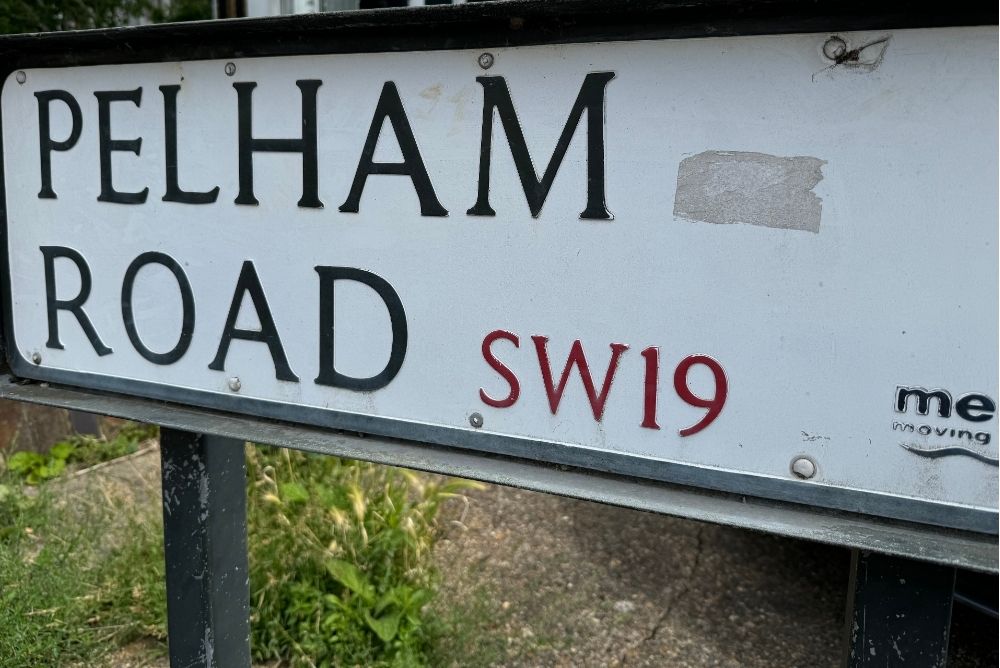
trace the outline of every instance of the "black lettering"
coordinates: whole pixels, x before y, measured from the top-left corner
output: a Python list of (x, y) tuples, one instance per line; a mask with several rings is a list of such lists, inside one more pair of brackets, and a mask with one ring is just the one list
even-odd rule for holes
[(148, 194), (148, 187), (138, 192), (121, 192), (114, 190), (112, 182), (112, 151), (129, 151), (138, 156), (140, 154), (142, 139), (115, 140), (111, 138), (110, 115), (110, 102), (121, 101), (129, 101), (140, 107), (142, 87), (130, 91), (98, 91), (94, 93), (98, 101), (98, 123), (101, 193), (98, 197), (98, 201), (128, 204), (140, 204), (145, 202)]
[[(121, 299), (121, 303), (124, 326), (132, 344), (142, 357), (156, 364), (165, 365), (174, 363), (184, 355), (190, 345), (193, 334), (195, 321), (195, 309), (193, 295), (190, 284), (183, 270), (175, 260), (166, 254), (158, 252), (147, 252), (138, 256), (127, 268), (123, 281)], [(132, 301), (135, 278), (142, 267), (154, 263), (159, 264), (170, 270), (176, 278), (181, 293), (183, 314), (181, 330), (178, 342), (170, 351), (163, 353), (153, 352), (141, 342), (135, 323)]]
[[(233, 339), (238, 339), (265, 343), (268, 347), (274, 363), (276, 379), (295, 382), (299, 380), (290, 368), (262, 287), (253, 263), (248, 260), (243, 263), (216, 356), (208, 366), (211, 370), (224, 371), (229, 348)], [(245, 293), (249, 293), (261, 326), (261, 331), (237, 329), (235, 325)]]
[(956, 413), (965, 420), (975, 422), (983, 422), (992, 419), (993, 414), (996, 410), (996, 405), (994, 401), (985, 395), (980, 394), (970, 393), (959, 398), (955, 406)]
[(253, 152), (302, 152), (303, 190), (298, 207), (321, 208), (325, 205), (318, 198), (317, 112), (316, 107), (317, 91), (322, 82), (318, 80), (298, 80), (295, 85), (301, 90), (302, 106), (301, 117), (302, 135), (300, 139), (268, 139), (254, 138), (252, 131), (252, 91), (258, 85), (254, 82), (237, 82), (233, 84), (238, 94), (239, 176), (239, 192), (235, 204), (254, 205), (260, 204), (254, 195), (253, 172)]
[[(38, 198), (45, 198), (56, 199), (56, 194), (52, 188), (51, 163), (51, 151), (66, 151), (73, 147), (79, 139), (82, 128), (82, 114), (78, 103), (70, 93), (62, 90), (50, 90), (34, 92), (39, 104), (39, 136), (41, 179), (41, 188), (38, 194)], [(72, 123), (68, 138), (62, 141), (56, 141), (51, 138), (50, 115), (50, 104), (52, 100), (58, 100), (66, 104), (71, 113)]]
[[(360, 201), (368, 176), (372, 174), (389, 174), (410, 176), (418, 197), (422, 216), (446, 216), (448, 212), (441, 205), (435, 194), (395, 84), (391, 81), (385, 83), (377, 105), (348, 198), (338, 209), (342, 212), (358, 213)], [(402, 163), (375, 163), (373, 159), (381, 129), (388, 117), (404, 158)]]
[[(405, 356), (408, 335), (405, 313), (397, 293), (386, 280), (370, 272), (354, 268), (317, 266), (316, 270), (320, 278), (319, 376), (315, 379), (316, 384), (361, 391), (377, 390), (389, 384), (400, 370)], [(354, 378), (337, 372), (334, 366), (334, 285), (337, 280), (351, 280), (359, 282), (373, 289), (386, 305), (390, 318), (392, 341), (389, 360), (381, 372), (369, 378)]]
[(495, 212), (489, 204), (489, 189), (492, 135), (494, 108), (499, 114), (532, 216), (538, 216), (584, 111), (587, 111), (587, 206), (579, 216), (583, 219), (611, 219), (605, 200), (604, 143), (604, 96), (607, 83), (615, 76), (613, 72), (596, 72), (586, 76), (542, 178), (538, 178), (505, 81), (503, 77), (476, 77), (477, 81), (483, 86), (484, 94), (480, 165), (477, 203), (466, 213), (479, 216), (494, 216)]
[(220, 190), (217, 186), (207, 192), (195, 192), (185, 191), (180, 188), (178, 179), (177, 128), (177, 95), (180, 89), (180, 85), (164, 85), (159, 87), (164, 99), (165, 164), (166, 168), (166, 192), (162, 199), (165, 201), (194, 204), (201, 204), (212, 203), (216, 201)]
[(907, 411), (907, 403), (910, 396), (916, 397), (916, 412), (920, 415), (927, 415), (930, 408), (930, 399), (937, 399), (938, 416), (945, 418), (950, 417), (952, 400), (950, 393), (942, 389), (927, 390), (919, 387), (897, 387), (895, 412), (903, 413)]
[[(44, 272), (46, 288), (46, 303), (48, 323), (48, 339), (45, 347), (56, 349), (65, 349), (59, 338), (58, 325), (58, 311), (62, 310), (69, 311), (77, 320), (91, 344), (100, 357), (114, 352), (102, 342), (90, 320), (83, 309), (83, 305), (89, 297), (92, 286), (90, 270), (82, 255), (73, 249), (57, 246), (43, 246), (39, 248), (44, 257)], [(81, 286), (78, 294), (73, 299), (61, 300), (56, 298), (55, 272), (54, 263), (56, 258), (67, 258), (75, 264), (80, 275)]]

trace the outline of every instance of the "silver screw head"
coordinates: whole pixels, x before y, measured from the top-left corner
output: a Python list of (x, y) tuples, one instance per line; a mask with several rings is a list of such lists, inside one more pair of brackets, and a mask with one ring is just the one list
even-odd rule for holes
[(483, 69), (490, 69), (493, 65), (495, 61), (495, 58), (493, 54), (488, 52), (483, 52), (478, 58), (478, 62), (479, 66)]
[(236, 71), (236, 67), (234, 63), (228, 62), (225, 66), (225, 72), (227, 76), (233, 76)]
[(229, 379), (227, 384), (229, 389), (234, 392), (240, 391), (241, 387), (241, 380), (237, 377), (233, 377)]
[(32, 353), (31, 358), (31, 360), (34, 364), (39, 365), (42, 361), (42, 357), (40, 353), (36, 351), (36, 352)]
[(24, 84), (26, 81), (26, 73), (23, 71), (16, 71), (15, 78), (18, 84)]
[(848, 49), (846, 41), (840, 37), (834, 36), (827, 39), (823, 46), (823, 53), (826, 58), (836, 61), (847, 53)]
[(484, 423), (484, 419), (482, 415), (477, 412), (473, 412), (469, 417), (469, 422), (471, 426), (478, 429), (482, 427)]
[(816, 472), (816, 465), (812, 460), (807, 457), (802, 456), (794, 459), (791, 464), (791, 470), (794, 475), (801, 479), (809, 479), (815, 476)]

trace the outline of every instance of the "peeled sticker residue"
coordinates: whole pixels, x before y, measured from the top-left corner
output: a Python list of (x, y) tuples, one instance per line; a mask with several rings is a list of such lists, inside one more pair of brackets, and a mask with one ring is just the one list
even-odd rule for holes
[(679, 166), (673, 215), (693, 221), (722, 224), (741, 223), (775, 228), (819, 232), (823, 201), (812, 190), (822, 179), (821, 168), (827, 161), (808, 156), (782, 157), (753, 152), (708, 151), (683, 159)]

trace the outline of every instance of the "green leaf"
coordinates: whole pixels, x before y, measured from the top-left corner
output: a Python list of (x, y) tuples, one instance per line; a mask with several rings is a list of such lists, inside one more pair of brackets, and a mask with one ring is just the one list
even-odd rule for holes
[(9, 458), (7, 465), (9, 470), (16, 473), (24, 474), (32, 469), (44, 464), (44, 457), (38, 453), (26, 451), (22, 451), (16, 453)]
[(62, 460), (66, 460), (72, 454), (76, 447), (74, 443), (67, 441), (61, 441), (52, 446), (49, 453), (52, 458)]
[(34, 472), (39, 482), (57, 477), (65, 470), (66, 465), (65, 460), (57, 459), (50, 459), (43, 465), (36, 468)]
[(325, 565), (328, 572), (342, 585), (359, 596), (369, 605), (374, 604), (375, 594), (374, 588), (368, 581), (364, 574), (352, 564), (342, 560), (332, 559), (326, 561)]
[(384, 643), (390, 643), (396, 636), (398, 631), (401, 615), (400, 611), (391, 612), (378, 618), (374, 618), (371, 614), (365, 611), (365, 619), (368, 625)]
[(374, 606), (374, 614), (380, 614), (388, 607), (399, 602), (396, 590), (398, 586), (383, 595)]
[(302, 484), (293, 482), (284, 483), (279, 486), (280, 495), (282, 500), (290, 504), (301, 503), (309, 500), (309, 492)]

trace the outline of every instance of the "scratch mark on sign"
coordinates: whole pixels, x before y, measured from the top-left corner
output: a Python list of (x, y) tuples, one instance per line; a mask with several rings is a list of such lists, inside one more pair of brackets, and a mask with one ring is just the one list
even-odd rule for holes
[(834, 63), (812, 75), (812, 81), (815, 82), (817, 74), (830, 71), (836, 68), (849, 69), (860, 72), (874, 72), (881, 64), (888, 48), (891, 36), (887, 35), (850, 49), (844, 38), (836, 37), (830, 39), (838, 40), (843, 47), (839, 51), (833, 54), (825, 54)]
[(418, 113), (418, 116), (422, 118), (428, 118), (432, 116), (439, 102), (442, 92), (442, 84), (440, 83), (426, 88), (419, 93), (419, 96), (429, 102), (428, 108)]
[(697, 222), (724, 224), (741, 223), (783, 229), (819, 232), (823, 201), (811, 190), (823, 179), (821, 168), (827, 161), (807, 156), (783, 157), (753, 152), (707, 151), (684, 159), (679, 165), (673, 215)]

